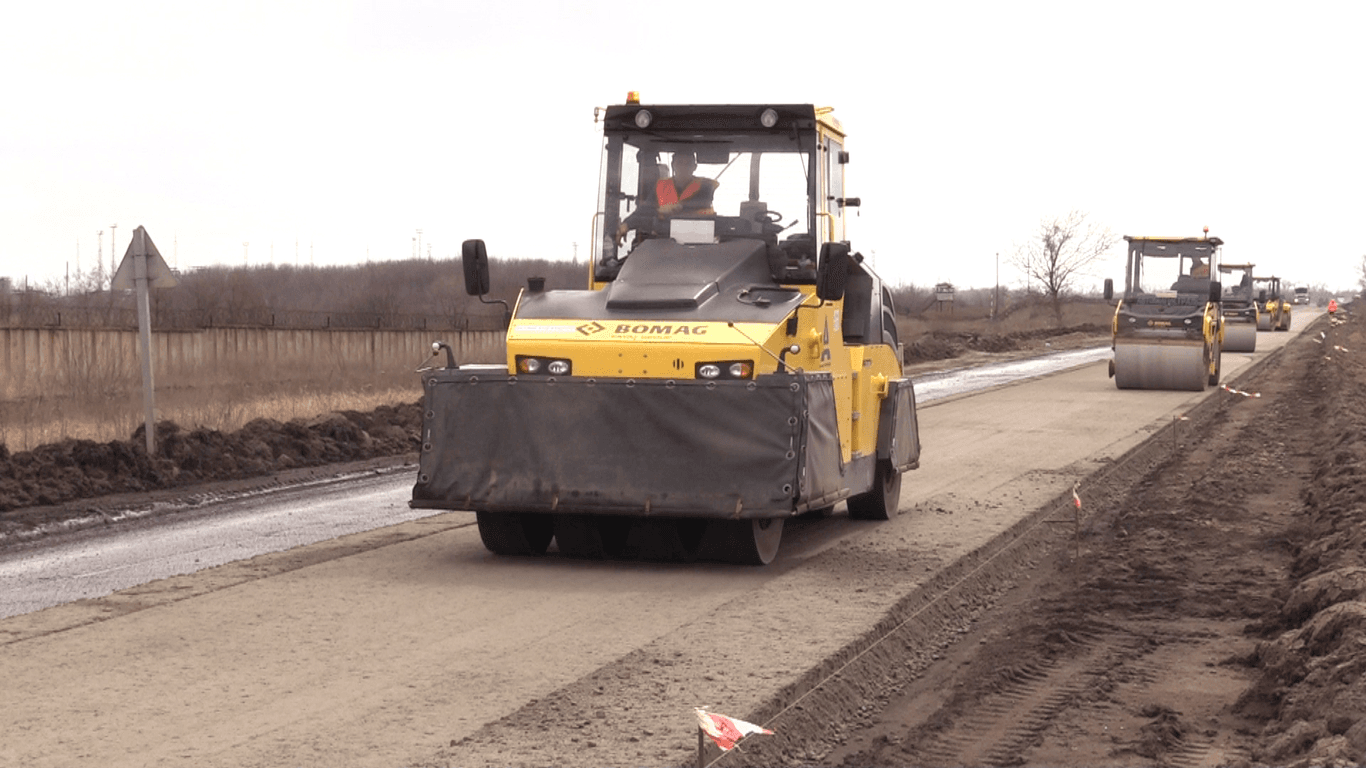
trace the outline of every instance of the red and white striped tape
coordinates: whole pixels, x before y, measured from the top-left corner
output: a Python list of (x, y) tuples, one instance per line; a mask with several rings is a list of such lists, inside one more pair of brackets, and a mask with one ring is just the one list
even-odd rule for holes
[(1245, 392), (1240, 390), (1234, 389), (1226, 385), (1221, 385), (1221, 388), (1230, 393), (1246, 397), (1257, 398), (1261, 397), (1260, 393)]

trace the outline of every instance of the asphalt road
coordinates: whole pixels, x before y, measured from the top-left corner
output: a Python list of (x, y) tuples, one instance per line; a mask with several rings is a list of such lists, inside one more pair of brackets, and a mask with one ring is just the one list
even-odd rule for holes
[[(767, 568), (494, 558), (483, 549), (470, 513), (451, 513), (412, 520), (406, 503), (409, 479), (396, 475), (293, 497), (242, 500), (244, 516), (268, 521), (249, 536), (274, 543), (255, 556), (239, 546), (246, 528), (234, 523), (213, 533), (218, 543), (200, 546), (175, 534), (128, 560), (97, 560), (93, 549), (139, 548), (94, 537), (74, 538), (69, 555), (26, 550), (35, 560), (4, 562), (0, 587), (9, 606), (35, 582), (56, 589), (48, 601), (77, 600), (1, 619), (0, 765), (392, 766), (414, 764), (538, 700), (555, 699), (578, 680), (644, 655), (674, 667), (675, 688), (627, 693), (599, 703), (574, 701), (597, 717), (647, 722), (649, 748), (628, 761), (652, 764), (684, 755), (695, 739), (690, 707), (707, 704), (741, 714), (829, 657), (882, 617), (889, 605), (1207, 397), (1238, 397), (1217, 388), (1204, 393), (1118, 391), (1099, 362), (971, 393), (955, 393), (921, 405), (922, 466), (903, 483), (901, 516), (885, 523), (859, 523), (842, 516), (790, 525), (776, 564)], [(305, 518), (338, 518), (347, 508), (395, 525), (349, 534)], [(1225, 380), (1290, 337), (1264, 332), (1257, 353), (1224, 355)], [(81, 585), (52, 571), (65, 560), (74, 573), (129, 580), (136, 586)], [(487, 758), (495, 764), (544, 735), (530, 734)], [(580, 765), (627, 762), (627, 756), (588, 751)], [(133, 537), (162, 537), (156, 526)], [(574, 750), (554, 762), (578, 761)]]

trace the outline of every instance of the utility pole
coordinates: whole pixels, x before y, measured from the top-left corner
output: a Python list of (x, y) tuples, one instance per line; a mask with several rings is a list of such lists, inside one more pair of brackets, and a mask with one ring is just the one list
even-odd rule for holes
[(420, 259), (422, 254), (422, 229), (416, 229), (416, 235), (417, 249), (415, 254), (415, 258)]
[(249, 244), (248, 240), (243, 242), (244, 250), (244, 267), (249, 266), (249, 258), (248, 256), (249, 250), (248, 248)]
[(998, 318), (999, 308), (999, 252), (997, 252), (995, 264), (996, 268), (996, 279), (995, 292), (993, 301), (992, 318), (994, 320)]
[(118, 225), (114, 223), (111, 227), (111, 268), (109, 273), (111, 280), (117, 269), (117, 263), (116, 242), (115, 231)]

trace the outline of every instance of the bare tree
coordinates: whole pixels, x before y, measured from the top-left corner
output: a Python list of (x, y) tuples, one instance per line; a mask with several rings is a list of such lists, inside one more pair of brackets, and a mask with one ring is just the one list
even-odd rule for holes
[(1118, 237), (1107, 227), (1088, 221), (1086, 213), (1074, 210), (1065, 215), (1043, 219), (1031, 239), (1017, 246), (1009, 262), (1025, 273), (1030, 282), (1037, 281), (1052, 302), (1058, 321), (1062, 321), (1061, 297), (1074, 279), (1118, 242)]

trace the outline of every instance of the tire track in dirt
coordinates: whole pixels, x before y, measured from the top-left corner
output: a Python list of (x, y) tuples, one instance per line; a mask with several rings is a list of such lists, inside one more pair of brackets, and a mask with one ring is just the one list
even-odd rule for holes
[(1270, 354), (1239, 379), (1239, 388), (1263, 391), (1262, 399), (1216, 395), (1156, 435), (1083, 491), (1089, 512), (1073, 542), (1056, 536), (1045, 566), (1018, 582), (1023, 585), (978, 618), (978, 627), (913, 680), (898, 684), (884, 711), (849, 724), (855, 732), (844, 744), (818, 755), (826, 765), (1175, 765), (1192, 768), (1248, 759), (1258, 720), (1235, 711), (1235, 702), (1252, 683), (1253, 625), (1278, 607), (1276, 595), (1289, 565), (1290, 549), (1285, 542), (1311, 471), (1313, 433), (1283, 426), (1310, 423), (1311, 404), (1301, 402), (1303, 343), (1290, 364)]

